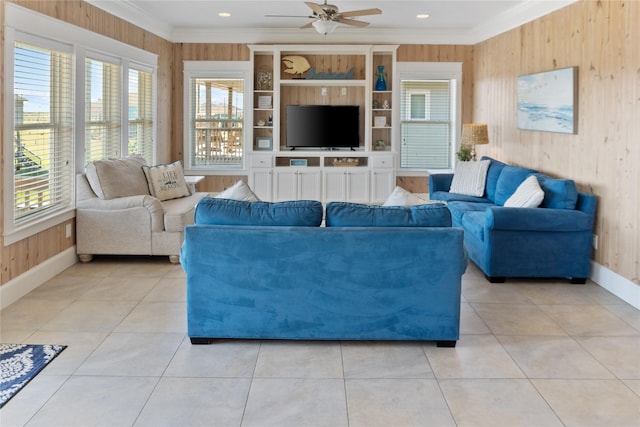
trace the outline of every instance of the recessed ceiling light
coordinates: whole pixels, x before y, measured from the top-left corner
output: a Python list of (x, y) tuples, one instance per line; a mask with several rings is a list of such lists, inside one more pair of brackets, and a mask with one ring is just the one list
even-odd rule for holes
[(419, 19), (424, 19), (429, 18), (430, 15), (428, 14), (419, 14), (415, 17)]
[(229, 17), (232, 15), (228, 12), (221, 12), (217, 14), (219, 15), (217, 16), (224, 17)]

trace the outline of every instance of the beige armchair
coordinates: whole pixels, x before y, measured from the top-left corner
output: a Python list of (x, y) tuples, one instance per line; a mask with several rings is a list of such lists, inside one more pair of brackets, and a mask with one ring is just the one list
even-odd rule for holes
[(150, 194), (146, 176), (142, 169), (145, 164), (143, 159), (136, 157), (123, 159), (103, 160), (89, 165), (85, 174), (78, 174), (76, 182), (76, 226), (77, 252), (81, 262), (89, 262), (96, 254), (157, 255), (167, 255), (172, 263), (179, 263), (179, 255), (185, 226), (193, 223), (195, 204), (208, 193), (196, 193), (183, 197), (162, 201)]

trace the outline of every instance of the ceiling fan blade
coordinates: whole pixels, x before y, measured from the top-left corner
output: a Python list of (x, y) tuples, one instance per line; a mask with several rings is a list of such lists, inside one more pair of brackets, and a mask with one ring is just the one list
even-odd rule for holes
[(314, 22), (316, 21), (312, 21), (298, 28), (303, 29), (311, 28), (313, 26), (313, 22)]
[(350, 11), (339, 13), (343, 17), (348, 17), (361, 16), (372, 15), (381, 14), (382, 12), (380, 9), (376, 8), (370, 8), (372, 9), (367, 9)]
[(308, 18), (312, 19), (316, 17), (306, 15), (302, 16), (290, 15), (264, 15), (264, 17), (281, 18)]
[(326, 13), (323, 8), (319, 5), (315, 3), (309, 2), (305, 2), (306, 5), (313, 10), (313, 12), (319, 16), (323, 16), (327, 14)]
[(369, 25), (369, 23), (367, 22), (356, 20), (351, 19), (347, 19), (340, 17), (337, 18), (333, 20), (338, 23), (343, 24), (359, 27), (365, 27)]

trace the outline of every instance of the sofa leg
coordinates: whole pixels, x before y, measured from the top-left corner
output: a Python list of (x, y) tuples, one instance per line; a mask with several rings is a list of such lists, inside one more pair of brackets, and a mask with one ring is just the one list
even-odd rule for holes
[(180, 259), (179, 255), (169, 255), (169, 260), (171, 264), (178, 264), (180, 263)]
[(211, 339), (207, 338), (197, 338), (191, 337), (190, 340), (192, 345), (207, 345), (211, 343)]
[(437, 347), (442, 348), (454, 348), (456, 345), (457, 341), (453, 340), (450, 341), (448, 340), (444, 341), (437, 341)]
[(89, 254), (78, 254), (78, 255), (80, 262), (85, 263), (91, 262), (93, 258), (93, 255)]
[(485, 275), (485, 278), (491, 283), (505, 283), (506, 279), (505, 277), (501, 276), (491, 276)]
[(571, 277), (570, 279), (570, 283), (573, 284), (585, 284), (587, 279), (585, 278), (575, 277)]

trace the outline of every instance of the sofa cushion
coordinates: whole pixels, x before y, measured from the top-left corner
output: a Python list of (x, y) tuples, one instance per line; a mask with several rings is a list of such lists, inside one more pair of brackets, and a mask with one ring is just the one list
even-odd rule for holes
[(108, 200), (121, 197), (125, 197), (139, 195), (150, 195), (149, 188), (142, 167), (147, 164), (143, 157), (139, 156), (134, 156), (125, 158), (100, 160), (89, 163), (86, 167), (86, 177), (94, 193), (101, 199)]
[(446, 191), (436, 191), (431, 194), (430, 199), (434, 200), (446, 202), (455, 201), (461, 201), (478, 203), (493, 204), (491, 201), (485, 198), (464, 195), (455, 193), (451, 193)]
[(541, 204), (541, 206), (545, 208), (566, 209), (575, 209), (578, 198), (578, 192), (574, 181), (567, 179), (554, 179), (539, 173), (536, 175), (544, 192), (544, 198)]
[(205, 193), (195, 193), (188, 197), (167, 200), (162, 202), (163, 210), (164, 208), (164, 227), (165, 231), (174, 232), (182, 232), (185, 226), (190, 225), (194, 223), (194, 210), (198, 201)]
[(485, 185), (488, 168), (491, 162), (488, 160), (484, 160), (477, 162), (459, 162), (456, 166), (456, 168), (449, 192), (471, 196), (482, 197), (485, 191)]
[(490, 201), (495, 202), (495, 195), (498, 179), (504, 167), (507, 166), (506, 164), (494, 159), (489, 157), (483, 156), (481, 160), (490, 160), (491, 162), (487, 172), (485, 187), (485, 192), (484, 196)]
[(216, 195), (215, 198), (230, 199), (235, 200), (252, 202), (260, 200), (251, 189), (243, 180), (239, 180), (232, 186), (226, 189), (222, 192)]
[(327, 227), (451, 227), (451, 216), (444, 203), (432, 203), (408, 207), (398, 206), (380, 206), (343, 202), (329, 202), (326, 207), (326, 215), (325, 222)]
[(461, 224), (465, 232), (470, 234), (475, 237), (480, 241), (484, 241), (484, 232), (486, 213), (483, 209), (483, 211), (470, 211), (465, 213), (462, 218)]
[(322, 204), (317, 201), (303, 200), (279, 202), (264, 202), (260, 201), (252, 202), (218, 198), (205, 197), (198, 202), (195, 213), (195, 223), (199, 225), (252, 225), (275, 226), (318, 226), (322, 223), (323, 211)]
[(539, 184), (535, 175), (530, 175), (521, 183), (513, 194), (505, 201), (504, 206), (507, 207), (516, 207), (535, 208), (540, 205), (544, 197), (544, 193)]
[(520, 167), (507, 165), (503, 169), (498, 179), (496, 186), (495, 198), (494, 201), (496, 205), (503, 206), (507, 199), (515, 192), (518, 187), (527, 177), (533, 173), (532, 170)]
[(472, 212), (476, 211), (483, 212), (490, 206), (494, 206), (493, 204), (487, 203), (483, 203), (460, 201), (450, 201), (447, 205), (450, 212), (453, 226), (461, 226), (463, 217), (467, 212)]
[(392, 193), (386, 200), (382, 206), (401, 206), (406, 207), (430, 203), (430, 201), (423, 199), (404, 189), (398, 186), (396, 186)]
[(182, 165), (180, 161), (171, 163), (152, 166), (141, 166), (148, 184), (150, 194), (162, 201), (189, 196), (190, 192), (185, 180)]

